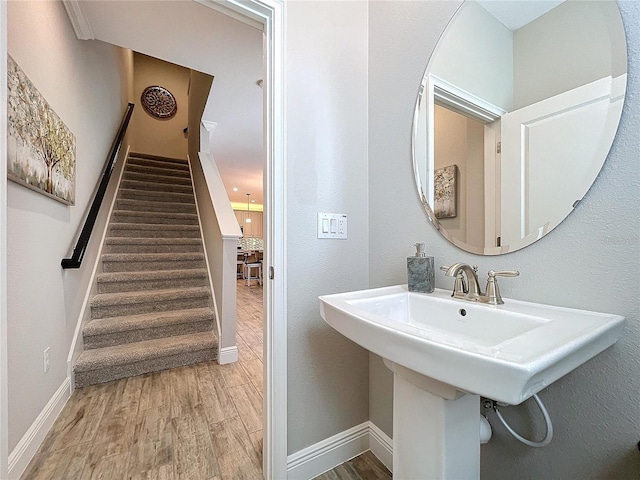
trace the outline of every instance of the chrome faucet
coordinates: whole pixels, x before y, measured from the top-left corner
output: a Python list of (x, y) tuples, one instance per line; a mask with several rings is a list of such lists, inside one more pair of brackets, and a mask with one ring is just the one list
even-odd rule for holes
[(498, 305), (505, 304), (501, 296), (496, 277), (501, 276), (515, 277), (519, 275), (519, 271), (489, 271), (485, 293), (481, 291), (477, 274), (478, 267), (474, 265), (473, 267), (460, 262), (449, 266), (441, 266), (440, 269), (444, 271), (446, 276), (455, 277), (455, 279), (452, 297), (472, 301), (494, 305)]
[(467, 264), (458, 262), (448, 267), (441, 267), (445, 271), (445, 275), (456, 278), (454, 285), (454, 290), (452, 296), (456, 298), (463, 298), (469, 300), (476, 300), (481, 296), (481, 292), (477, 275), (477, 266), (472, 267)]

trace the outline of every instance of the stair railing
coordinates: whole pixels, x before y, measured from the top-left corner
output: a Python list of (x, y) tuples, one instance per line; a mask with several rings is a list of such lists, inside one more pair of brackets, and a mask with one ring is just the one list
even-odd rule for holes
[(116, 136), (112, 144), (105, 166), (104, 171), (94, 198), (83, 227), (79, 236), (71, 258), (62, 258), (61, 265), (63, 269), (75, 268), (79, 268), (87, 248), (100, 208), (106, 192), (117, 155), (123, 142), (126, 131), (135, 105), (129, 102)]

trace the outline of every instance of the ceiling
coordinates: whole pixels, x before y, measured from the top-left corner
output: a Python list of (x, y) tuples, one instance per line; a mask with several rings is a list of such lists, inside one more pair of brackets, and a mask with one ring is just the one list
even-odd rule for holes
[(216, 125), (211, 134), (213, 154), (231, 202), (247, 203), (247, 192), (257, 204), (263, 204), (263, 89), (256, 83), (263, 77), (262, 48), (263, 35), (261, 25), (249, 24), (191, 0), (171, 0), (159, 2), (106, 0), (98, 1), (86, 1), (66, 0), (65, 5), (79, 38), (100, 40), (214, 76), (211, 92), (202, 119)]
[(566, 0), (545, 0), (525, 1), (503, 0), (476, 0), (480, 5), (497, 19), (510, 30), (515, 31), (533, 21), (564, 2)]

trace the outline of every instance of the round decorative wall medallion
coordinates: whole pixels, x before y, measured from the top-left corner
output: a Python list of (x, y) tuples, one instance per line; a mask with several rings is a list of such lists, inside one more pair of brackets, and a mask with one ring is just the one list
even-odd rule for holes
[(165, 88), (160, 86), (148, 86), (143, 92), (141, 96), (141, 102), (143, 107), (146, 112), (155, 117), (163, 119), (167, 119), (173, 117), (177, 111), (177, 104), (175, 98), (171, 92)]

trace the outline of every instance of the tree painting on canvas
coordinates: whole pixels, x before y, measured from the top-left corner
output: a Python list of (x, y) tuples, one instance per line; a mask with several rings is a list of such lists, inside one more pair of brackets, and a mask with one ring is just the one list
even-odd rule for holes
[(435, 206), (434, 211), (436, 218), (452, 218), (456, 217), (456, 179), (457, 165), (452, 165), (435, 170), (434, 181), (434, 192)]
[(8, 179), (37, 191), (68, 205), (73, 205), (75, 201), (76, 140), (74, 136), (12, 58), (8, 56), (8, 99), (7, 112), (8, 116), (7, 169)]

